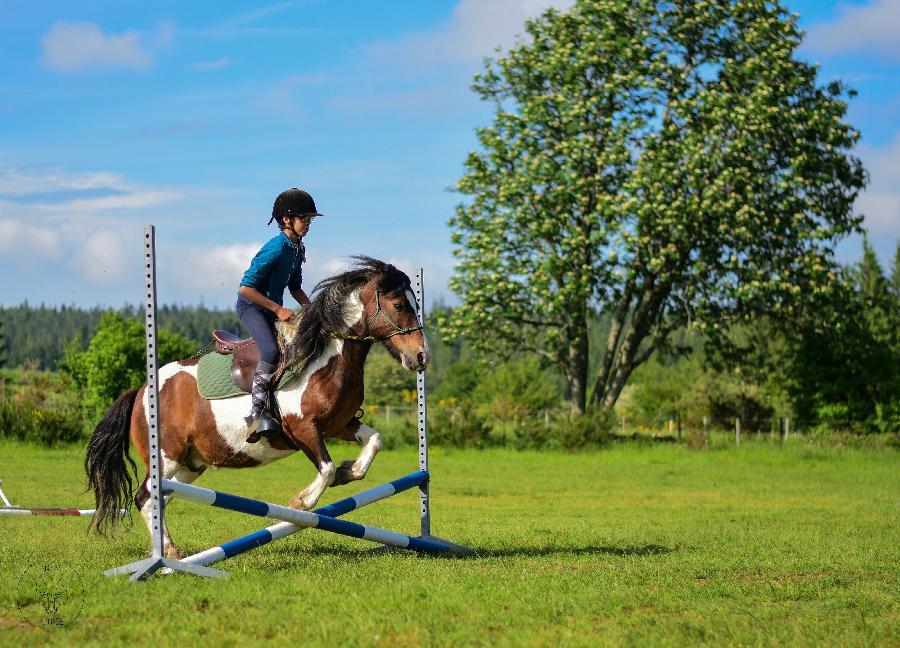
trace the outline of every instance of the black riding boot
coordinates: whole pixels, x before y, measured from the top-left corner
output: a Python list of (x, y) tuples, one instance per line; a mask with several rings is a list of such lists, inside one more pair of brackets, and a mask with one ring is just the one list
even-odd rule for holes
[(248, 427), (248, 433), (247, 442), (256, 443), (261, 438), (280, 431), (280, 424), (267, 410), (267, 402), (270, 395), (271, 383), (275, 367), (260, 360), (255, 373), (251, 389), (251, 410), (249, 415), (245, 417)]

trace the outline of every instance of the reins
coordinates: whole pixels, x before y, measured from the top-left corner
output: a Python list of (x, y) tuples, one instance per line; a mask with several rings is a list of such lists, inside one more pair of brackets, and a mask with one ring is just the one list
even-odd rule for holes
[(366, 326), (368, 330), (379, 315), (383, 316), (394, 329), (393, 331), (384, 336), (376, 337), (370, 335), (362, 336), (329, 331), (328, 335), (333, 338), (347, 340), (365, 342), (381, 342), (397, 335), (412, 333), (423, 329), (423, 326), (407, 327), (402, 327), (383, 310), (380, 304), (380, 289), (375, 289), (376, 306), (376, 310), (373, 314), (367, 321)]

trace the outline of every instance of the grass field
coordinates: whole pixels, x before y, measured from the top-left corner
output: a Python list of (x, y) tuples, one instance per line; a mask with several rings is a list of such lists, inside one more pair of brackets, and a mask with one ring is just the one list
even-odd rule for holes
[[(274, 645), (373, 646), (538, 645), (900, 645), (900, 452), (809, 448), (798, 438), (786, 447), (748, 442), (739, 447), (696, 452), (683, 447), (621, 444), (606, 450), (580, 454), (436, 449), (432, 454), (434, 533), (479, 549), (477, 558), (459, 559), (365, 552), (364, 542), (308, 530), (221, 564), (232, 575), (226, 580), (205, 580), (190, 576), (157, 577), (139, 584), (100, 576), (101, 570), (148, 556), (146, 533), (140, 521), (114, 541), (88, 535), (84, 518), (0, 518), (0, 645)], [(31, 506), (91, 506), (91, 497), (83, 495), (79, 449), (50, 450), (0, 441), (0, 477), (11, 500)], [(83, 608), (72, 626), (48, 630), (30, 625), (15, 608), (22, 581), (46, 566), (83, 588)], [(182, 501), (172, 504), (167, 516), (176, 543), (193, 552), (265, 526), (265, 521)], [(313, 477), (306, 458), (293, 457), (265, 468), (208, 473), (197, 484), (282, 503)], [(414, 490), (350, 515), (350, 519), (414, 534), (419, 520)], [(413, 471), (415, 449), (382, 453), (364, 484), (328, 492), (327, 502)], [(337, 445), (334, 456), (350, 456), (356, 449)]]

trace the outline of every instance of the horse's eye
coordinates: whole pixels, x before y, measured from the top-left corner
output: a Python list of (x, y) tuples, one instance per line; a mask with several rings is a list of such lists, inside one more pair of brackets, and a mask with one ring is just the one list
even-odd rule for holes
[(396, 311), (399, 312), (403, 312), (405, 308), (405, 306), (401, 303), (396, 303), (394, 306)]

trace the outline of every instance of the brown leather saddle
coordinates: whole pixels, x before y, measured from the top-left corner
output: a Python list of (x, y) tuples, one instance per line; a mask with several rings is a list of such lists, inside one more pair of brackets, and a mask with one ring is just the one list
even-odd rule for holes
[(232, 355), (231, 377), (234, 383), (240, 390), (250, 393), (253, 379), (260, 356), (259, 350), (253, 338), (242, 339), (228, 331), (216, 330), (212, 334), (214, 339), (216, 351), (224, 355)]

